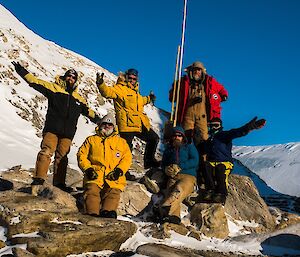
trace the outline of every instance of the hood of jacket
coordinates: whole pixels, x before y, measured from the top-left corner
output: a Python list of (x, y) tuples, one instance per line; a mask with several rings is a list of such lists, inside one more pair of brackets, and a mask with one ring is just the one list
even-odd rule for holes
[[(67, 91), (67, 87), (66, 82), (63, 78), (63, 76), (57, 75), (55, 77), (55, 83), (63, 88)], [(76, 82), (73, 86), (73, 91), (77, 91), (77, 86), (78, 88), (77, 80)]]
[(117, 80), (117, 84), (121, 84), (123, 86), (127, 86), (129, 88), (134, 90), (134, 91), (138, 92), (139, 88), (139, 82), (136, 82), (135, 85), (133, 85), (127, 81), (126, 82), (125, 74), (121, 72), (120, 72)]
[(183, 137), (183, 143), (187, 143), (187, 138), (186, 138), (184, 129), (180, 126), (176, 126), (172, 128), (172, 135), (178, 133), (182, 135)]

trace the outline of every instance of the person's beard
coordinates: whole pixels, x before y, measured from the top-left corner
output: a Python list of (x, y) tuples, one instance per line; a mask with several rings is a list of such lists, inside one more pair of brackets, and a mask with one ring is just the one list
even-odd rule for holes
[(198, 82), (201, 80), (202, 76), (200, 74), (200, 76), (196, 74), (196, 75), (193, 76), (193, 79)]
[(113, 127), (110, 129), (101, 128), (100, 131), (103, 135), (107, 137), (111, 135), (113, 133), (114, 129)]
[(180, 147), (182, 145), (182, 141), (175, 139), (173, 141), (173, 146), (176, 147)]

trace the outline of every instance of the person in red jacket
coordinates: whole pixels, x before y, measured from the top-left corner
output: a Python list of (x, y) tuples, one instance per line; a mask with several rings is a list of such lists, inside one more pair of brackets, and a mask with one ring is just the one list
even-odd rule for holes
[[(178, 125), (180, 125), (184, 128), (186, 135), (190, 142), (193, 138), (196, 145), (208, 139), (208, 122), (215, 118), (221, 119), (221, 102), (226, 101), (228, 97), (228, 93), (224, 86), (218, 82), (211, 76), (206, 73), (206, 69), (202, 63), (197, 61), (185, 68), (187, 74), (181, 78), (181, 79), (178, 103), (178, 111), (176, 119)], [(174, 86), (173, 86), (169, 93), (169, 100), (172, 101)]]

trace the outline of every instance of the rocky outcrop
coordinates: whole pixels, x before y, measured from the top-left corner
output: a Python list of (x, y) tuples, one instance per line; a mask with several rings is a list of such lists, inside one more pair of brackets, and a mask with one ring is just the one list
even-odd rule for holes
[[(56, 257), (79, 253), (106, 250), (117, 251), (124, 242), (135, 233), (137, 229), (135, 224), (131, 222), (92, 217), (79, 213), (76, 204), (76, 199), (69, 194), (64, 192), (57, 188), (47, 184), (40, 193), (38, 197), (31, 196), (29, 184), (30, 179), (29, 172), (17, 169), (2, 174), (2, 181), (7, 187), (2, 187), (2, 191), (0, 197), (0, 224), (8, 229), (6, 235), (11, 244), (27, 244), (27, 250), (36, 256), (51, 256)], [(3, 177), (13, 177), (12, 181), (5, 180)]]
[(275, 228), (275, 222), (274, 218), (271, 214), (268, 207), (264, 201), (260, 196), (258, 191), (253, 182), (249, 177), (236, 175), (231, 175), (229, 181), (229, 188), (227, 200), (225, 206), (225, 212), (229, 215), (236, 220), (242, 220), (253, 221), (259, 225), (253, 230), (256, 232), (261, 232), (271, 230)]
[[(229, 221), (240, 225), (244, 223), (243, 232), (258, 233), (272, 231), (278, 228), (285, 228), (292, 224), (300, 223), (299, 215), (284, 213), (277, 209), (271, 207), (271, 212), (259, 195), (254, 185), (250, 179), (243, 176), (231, 175), (229, 180), (230, 184), (228, 197), (225, 206), (213, 203), (197, 203), (193, 206), (182, 206), (183, 213), (182, 224), (178, 225), (168, 223), (162, 224), (143, 222), (138, 222), (148, 217), (152, 201), (155, 197), (146, 190), (145, 186), (135, 182), (128, 182), (126, 189), (122, 194), (118, 210), (119, 219), (115, 220), (92, 217), (83, 214), (82, 201), (82, 173), (75, 170), (68, 170), (67, 184), (78, 190), (74, 193), (68, 194), (51, 185), (51, 173), (47, 184), (40, 190), (38, 198), (30, 195), (31, 171), (23, 170), (19, 164), (6, 172), (1, 172), (0, 195), (0, 219), (1, 225), (7, 228), (6, 239), (11, 244), (27, 244), (27, 250), (13, 249), (14, 256), (65, 256), (69, 254), (107, 250), (118, 252), (122, 244), (139, 230), (145, 237), (151, 237), (161, 241), (171, 237), (175, 233), (201, 241), (204, 237), (229, 238)], [(179, 249), (163, 245), (148, 244), (139, 247), (135, 252), (149, 256), (175, 256), (227, 256), (225, 253), (219, 255), (215, 252), (199, 252), (186, 249)], [(0, 247), (6, 247), (6, 242), (0, 242)]]

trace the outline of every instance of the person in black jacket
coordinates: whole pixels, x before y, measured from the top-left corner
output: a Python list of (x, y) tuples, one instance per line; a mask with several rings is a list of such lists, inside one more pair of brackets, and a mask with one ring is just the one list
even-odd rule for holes
[(70, 190), (65, 184), (68, 161), (67, 155), (69, 152), (72, 141), (76, 132), (78, 119), (81, 114), (85, 115), (92, 121), (96, 123), (99, 118), (86, 104), (86, 101), (80, 96), (76, 90), (76, 82), (78, 78), (78, 73), (73, 69), (68, 70), (63, 76), (56, 76), (55, 82), (49, 82), (39, 79), (29, 72), (18, 62), (12, 62), (17, 73), (33, 88), (48, 98), (48, 106), (43, 134), (43, 139), (41, 145), (41, 149), (37, 156), (35, 174), (31, 186), (33, 195), (37, 195), (40, 187), (44, 184), (53, 154), (55, 153), (54, 162), (54, 168), (53, 185), (65, 191)]
[(225, 204), (227, 194), (228, 184), (228, 177), (230, 173), (233, 168), (232, 147), (232, 141), (233, 139), (247, 135), (252, 130), (261, 128), (265, 125), (266, 121), (265, 119), (257, 120), (257, 117), (256, 117), (243, 126), (236, 129), (232, 129), (228, 131), (223, 131), (222, 122), (219, 118), (214, 118), (209, 124), (209, 132), (210, 136), (207, 142), (207, 160), (205, 163), (204, 178), (206, 191), (203, 198), (204, 200), (209, 201)]

